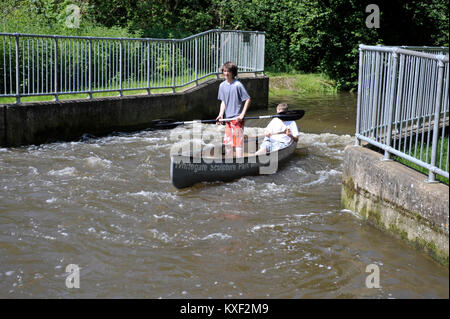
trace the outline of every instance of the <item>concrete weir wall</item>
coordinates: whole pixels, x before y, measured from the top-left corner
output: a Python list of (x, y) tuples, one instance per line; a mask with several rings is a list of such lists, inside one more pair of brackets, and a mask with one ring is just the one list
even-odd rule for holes
[(357, 213), (371, 224), (380, 229), (403, 239), (417, 248), (428, 253), (438, 262), (448, 267), (449, 249), (449, 187), (441, 183), (425, 183), (426, 176), (395, 161), (382, 161), (383, 155), (367, 148), (356, 146), (346, 146), (344, 160), (342, 196), (342, 203), (344, 207)]
[[(26, 103), (20, 104), (0, 105), (0, 146), (15, 146), (44, 143), (61, 140), (71, 140), (79, 138), (84, 134), (103, 135), (116, 131), (130, 131), (148, 128), (151, 121), (156, 119), (169, 118), (178, 120), (211, 119), (216, 117), (219, 111), (220, 103), (217, 99), (218, 88), (223, 79), (213, 79), (204, 82), (197, 86), (178, 93), (142, 95), (88, 99)], [(262, 76), (258, 77), (239, 78), (252, 98), (250, 109), (264, 109), (268, 107), (269, 77)]]

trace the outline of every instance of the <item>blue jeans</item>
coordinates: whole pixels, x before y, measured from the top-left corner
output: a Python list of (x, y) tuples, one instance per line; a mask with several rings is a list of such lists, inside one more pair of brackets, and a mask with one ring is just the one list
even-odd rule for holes
[(262, 148), (263, 146), (266, 148), (267, 152), (271, 152), (276, 151), (287, 146), (288, 144), (282, 142), (270, 140), (270, 138), (265, 137), (261, 145)]

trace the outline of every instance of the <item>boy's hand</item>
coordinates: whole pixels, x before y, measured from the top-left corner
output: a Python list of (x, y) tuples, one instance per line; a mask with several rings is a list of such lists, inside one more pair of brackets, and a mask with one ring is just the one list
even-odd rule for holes
[(244, 114), (240, 114), (236, 119), (238, 122), (242, 122), (245, 116)]
[(221, 125), (222, 123), (223, 122), (219, 121), (223, 119), (223, 115), (219, 115), (216, 119), (216, 123), (217, 125)]
[(289, 127), (287, 127), (285, 131), (285, 133), (288, 137), (289, 136), (291, 135), (291, 131)]

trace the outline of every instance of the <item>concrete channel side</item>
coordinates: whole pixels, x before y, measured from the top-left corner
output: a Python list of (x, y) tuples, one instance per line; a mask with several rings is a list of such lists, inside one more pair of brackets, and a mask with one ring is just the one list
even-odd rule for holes
[(347, 146), (344, 155), (344, 166), (342, 180), (342, 205), (358, 214), (370, 224), (382, 230), (401, 238), (418, 249), (426, 252), (441, 264), (448, 267), (449, 253), (449, 187), (441, 183), (425, 183), (426, 176), (395, 161), (382, 161), (383, 155), (364, 147), (358, 146)]
[[(62, 140), (72, 140), (80, 138), (84, 134), (90, 134), (100, 136), (116, 131), (134, 131), (148, 128), (151, 121), (156, 119), (169, 118), (178, 120), (211, 119), (215, 118), (219, 111), (220, 103), (217, 99), (218, 88), (223, 79), (213, 79), (204, 82), (197, 86), (181, 92), (173, 93), (101, 98), (42, 102), (0, 105), (0, 146), (17, 146), (50, 142)], [(269, 77), (256, 77), (240, 78), (252, 98), (251, 109), (266, 109), (268, 105)]]
[(5, 133), (6, 135), (5, 124), (5, 114), (6, 110), (5, 106), (1, 105), (0, 106), (0, 147), (4, 145), (6, 145), (6, 138)]

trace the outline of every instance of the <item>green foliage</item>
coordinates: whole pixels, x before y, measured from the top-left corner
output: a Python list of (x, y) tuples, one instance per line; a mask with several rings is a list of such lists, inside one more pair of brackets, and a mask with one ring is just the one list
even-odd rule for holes
[(302, 96), (309, 96), (329, 94), (337, 94), (336, 83), (323, 74), (307, 74), (295, 72), (286, 73), (272, 72), (265, 72), (270, 78), (269, 96), (273, 97), (293, 95)]
[[(449, 46), (448, 0), (432, 0), (428, 1), (416, 0), (405, 1), (399, 0), (379, 0), (375, 2), (380, 8), (380, 28), (367, 29), (365, 22), (368, 15), (365, 11), (367, 5), (374, 2), (367, 0), (325, 0), (321, 1), (305, 0), (300, 1), (288, 0), (192, 0), (188, 1), (170, 0), (135, 1), (131, 0), (2, 0), (1, 13), (1, 32), (103, 36), (132, 37), (180, 38), (215, 28), (266, 31), (265, 64), (267, 70), (286, 72), (290, 71), (317, 72), (325, 74), (335, 81), (340, 90), (356, 89), (358, 65), (358, 44), (363, 44)], [(68, 28), (65, 23), (72, 13), (66, 9), (69, 4), (75, 4), (81, 8), (81, 22), (79, 28)]]
[[(2, 0), (1, 16), (0, 21), (0, 32), (15, 33), (46, 34), (51, 34), (81, 36), (127, 37), (141, 37), (139, 32), (132, 33), (126, 28), (118, 26), (105, 27), (95, 21), (94, 7), (86, 0), (80, 0), (76, 1), (70, 0)], [(74, 10), (70, 8), (70, 5), (76, 5), (79, 9), (79, 27), (71, 27), (67, 22), (69, 18), (75, 14)]]

